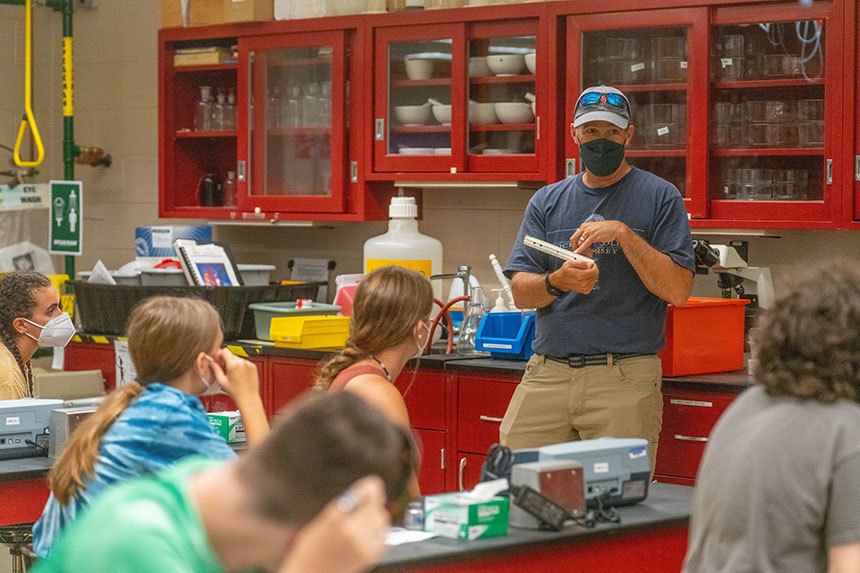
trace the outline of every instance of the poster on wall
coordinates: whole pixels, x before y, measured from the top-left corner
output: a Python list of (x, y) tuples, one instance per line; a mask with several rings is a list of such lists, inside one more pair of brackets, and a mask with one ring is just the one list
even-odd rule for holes
[(80, 255), (82, 247), (82, 183), (78, 181), (50, 181), (51, 195), (51, 214), (49, 218), (49, 250), (50, 254), (71, 255)]

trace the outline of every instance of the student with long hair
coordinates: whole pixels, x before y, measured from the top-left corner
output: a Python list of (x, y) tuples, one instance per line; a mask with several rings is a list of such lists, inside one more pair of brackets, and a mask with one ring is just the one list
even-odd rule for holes
[(68, 441), (48, 476), (51, 495), (33, 532), (34, 551), (44, 557), (62, 529), (113, 483), (157, 471), (186, 456), (197, 455), (224, 460), (235, 459), (235, 453), (210, 425), (198, 396), (217, 383), (232, 397), (241, 412), (249, 445), (260, 442), (269, 431), (259, 392), (257, 366), (221, 348), (223, 337), (217, 312), (208, 302), (191, 298), (155, 297), (144, 301), (132, 310), (127, 329), (129, 348), (139, 379), (112, 391), (96, 412), (79, 426)]
[(38, 565), (36, 571), (47, 573), (95, 571), (152, 572), (278, 571), (282, 573), (355, 573), (368, 569), (385, 550), (384, 542), (392, 517), (405, 509), (405, 495), (413, 464), (413, 447), (408, 432), (351, 392), (313, 396), (292, 404), (268, 438), (234, 462), (222, 463), (212, 460), (188, 459), (156, 475), (120, 484), (104, 495), (64, 534), (47, 560)]
[(0, 363), (0, 400), (17, 399), (33, 396), (33, 379), (30, 362), (32, 357), (40, 347), (65, 346), (74, 334), (74, 327), (68, 314), (61, 310), (59, 294), (49, 278), (35, 271), (19, 271), (8, 273), (0, 279)]
[(323, 366), (315, 382), (315, 388), (330, 392), (346, 389), (357, 394), (384, 412), (392, 419), (409, 428), (409, 418), (403, 397), (393, 384), (408, 360), (421, 355), (429, 334), (429, 317), (433, 303), (432, 288), (428, 279), (416, 271), (397, 266), (386, 266), (372, 271), (359, 284), (354, 298), (349, 337), (344, 348)]

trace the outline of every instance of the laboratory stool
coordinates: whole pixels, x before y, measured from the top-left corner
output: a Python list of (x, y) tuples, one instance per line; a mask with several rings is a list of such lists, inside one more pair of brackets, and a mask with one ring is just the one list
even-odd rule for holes
[(33, 555), (29, 545), (32, 541), (32, 523), (27, 523), (23, 524), (9, 525), (0, 526), (0, 544), (8, 547), (12, 558), (11, 569), (11, 573), (25, 573), (33, 563)]

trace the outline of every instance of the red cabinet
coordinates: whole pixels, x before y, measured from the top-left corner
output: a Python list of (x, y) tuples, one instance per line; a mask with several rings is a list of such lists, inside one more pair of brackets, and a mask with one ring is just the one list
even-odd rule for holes
[(447, 465), (446, 454), (446, 432), (439, 430), (431, 430), (419, 428), (412, 428), (418, 442), (422, 457), (422, 461), (418, 476), (421, 495), (427, 495), (446, 492), (445, 479)]
[(844, 101), (854, 113), (844, 124), (843, 180), (845, 184), (845, 223), (848, 228), (856, 230), (860, 229), (860, 115), (856, 114), (860, 107), (860, 74), (856, 73), (860, 65), (860, 8), (856, 2), (845, 2), (845, 38), (844, 43), (845, 71), (854, 70), (853, 76), (848, 74), (844, 86)]
[(64, 369), (69, 371), (90, 370), (97, 369), (101, 370), (105, 383), (105, 390), (109, 392), (116, 387), (116, 360), (113, 343), (96, 343), (70, 342), (65, 349), (64, 362)]
[(278, 358), (273, 357), (268, 359), (268, 373), (265, 384), (260, 388), (266, 410), (267, 416), (271, 419), (279, 409), (311, 388), (318, 366), (317, 362), (309, 360)]
[[(806, 7), (793, 3), (749, 3), (743, 6), (707, 7), (569, 15), (567, 21), (567, 60), (566, 125), (570, 125), (577, 96), (584, 87), (603, 84), (614, 85), (626, 93), (632, 102), (635, 133), (626, 153), (631, 164), (652, 171), (675, 184), (685, 198), (693, 227), (749, 227), (836, 228), (842, 221), (843, 156), (839, 152), (845, 112), (838, 104), (843, 91), (843, 3), (838, 0)], [(581, 169), (573, 137), (566, 133), (567, 175)], [(560, 4), (559, 12), (571, 9), (571, 4)]]
[(719, 418), (735, 397), (736, 395), (663, 388), (664, 408), (663, 413), (663, 424), (658, 445), (655, 480), (693, 485), (710, 432)]

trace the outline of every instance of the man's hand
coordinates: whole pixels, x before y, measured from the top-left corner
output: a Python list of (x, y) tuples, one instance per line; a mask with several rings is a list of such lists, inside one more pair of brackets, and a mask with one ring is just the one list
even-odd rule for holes
[(610, 243), (614, 241), (621, 242), (624, 235), (630, 232), (630, 228), (625, 224), (619, 221), (609, 220), (604, 221), (588, 222), (582, 224), (570, 238), (571, 248), (578, 254), (585, 254), (589, 252), (592, 244), (597, 243)]
[(390, 525), (390, 516), (385, 508), (385, 497), (383, 481), (378, 476), (368, 476), (357, 481), (342, 495), (328, 503), (318, 515), (297, 533), (292, 547), (279, 569), (279, 573), (356, 573), (370, 569), (376, 562), (385, 550), (385, 541)]
[(551, 274), (549, 278), (551, 285), (565, 291), (574, 291), (583, 294), (587, 294), (592, 291), (598, 278), (599, 272), (596, 264), (586, 261), (567, 261), (556, 271)]

